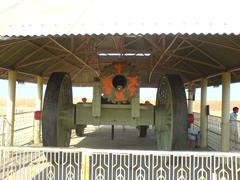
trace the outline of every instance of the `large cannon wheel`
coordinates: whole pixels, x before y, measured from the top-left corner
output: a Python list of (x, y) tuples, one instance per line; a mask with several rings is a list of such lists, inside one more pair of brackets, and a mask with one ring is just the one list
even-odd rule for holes
[(158, 87), (156, 100), (155, 121), (155, 125), (157, 137), (158, 149), (163, 150), (183, 150), (187, 148), (187, 127), (188, 129), (187, 120), (187, 113), (188, 115), (187, 108), (186, 97), (184, 85), (179, 75), (166, 75), (160, 79), (159, 85)]
[(71, 104), (73, 99), (72, 94), (72, 86), (71, 79), (69, 75), (69, 74), (62, 72), (56, 72), (51, 75), (47, 85), (44, 100), (42, 119), (42, 128), (43, 144), (44, 146), (57, 147), (68, 147), (70, 143), (71, 133), (71, 129), (64, 126), (64, 124), (61, 120), (60, 112), (66, 105)]

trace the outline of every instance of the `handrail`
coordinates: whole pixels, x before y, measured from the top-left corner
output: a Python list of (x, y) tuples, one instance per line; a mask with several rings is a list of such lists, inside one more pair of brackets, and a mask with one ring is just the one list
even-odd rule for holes
[[(34, 111), (27, 111), (25, 112), (15, 113), (15, 119), (14, 130), (14, 134), (16, 133), (18, 134), (14, 135), (14, 145), (24, 146), (22, 145), (27, 144), (28, 144), (32, 142), (33, 141), (33, 137), (34, 119)], [(0, 122), (2, 125), (1, 131), (0, 134), (1, 139), (1, 143), (0, 145), (5, 145), (6, 143), (6, 129), (8, 125), (9, 127), (9, 123), (7, 120), (7, 116), (5, 115), (0, 115)], [(25, 134), (28, 133), (27, 135)], [(23, 134), (25, 135), (22, 135)]]
[[(13, 115), (18, 115), (30, 113), (34, 113), (36, 111), (27, 111), (23, 112), (18, 112)], [(7, 115), (6, 114), (2, 114), (1, 116), (0, 114), (0, 117), (6, 117)]]
[[(221, 118), (220, 116), (215, 116), (209, 115), (208, 122), (208, 124), (211, 126), (208, 126), (208, 132), (217, 136), (221, 136), (221, 125), (222, 127)], [(218, 147), (213, 147), (211, 146), (214, 146), (210, 143), (218, 143), (218, 146), (219, 146), (220, 143), (219, 140), (217, 141), (214, 139), (208, 139), (211, 141), (208, 141), (208, 147), (215, 150), (219, 150)], [(231, 135), (230, 139), (231, 143), (233, 143), (236, 145), (232, 148), (239, 149), (240, 141), (233, 139)], [(236, 128), (237, 126), (239, 133), (240, 131), (240, 122), (239, 120), (235, 121), (231, 121), (229, 120), (230, 129), (232, 123), (236, 123)], [(199, 122), (200, 124), (200, 118), (194, 118), (197, 119), (194, 124), (195, 127), (200, 128)], [(195, 112), (193, 113), (196, 114), (199, 116), (199, 113)], [(210, 119), (212, 118), (217, 118), (215, 119)], [(240, 136), (240, 133), (239, 134)]]

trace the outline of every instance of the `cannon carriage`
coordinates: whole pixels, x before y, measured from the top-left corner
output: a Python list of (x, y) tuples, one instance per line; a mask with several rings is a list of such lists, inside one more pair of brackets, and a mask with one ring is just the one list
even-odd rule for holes
[(72, 129), (76, 129), (77, 135), (82, 135), (86, 125), (128, 125), (138, 127), (140, 137), (146, 136), (147, 126), (153, 126), (156, 134), (158, 145), (158, 149), (163, 150), (182, 150), (186, 148), (187, 138), (187, 108), (185, 91), (183, 83), (181, 79), (178, 75), (166, 75), (159, 78), (159, 83), (156, 98), (156, 105), (146, 104), (140, 104), (139, 91), (141, 84), (141, 80), (135, 67), (130, 64), (122, 62), (116, 62), (104, 68), (99, 77), (94, 77), (93, 88), (93, 99), (92, 103), (83, 103), (73, 104), (71, 76), (67, 73), (61, 72), (55, 72), (51, 75), (47, 85), (44, 101), (42, 116), (42, 125), (43, 145), (52, 147), (68, 147), (70, 142), (71, 134)]

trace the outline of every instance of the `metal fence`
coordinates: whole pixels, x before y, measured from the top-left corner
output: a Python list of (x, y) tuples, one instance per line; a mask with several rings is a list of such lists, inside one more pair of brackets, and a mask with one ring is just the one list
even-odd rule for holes
[[(15, 115), (14, 136), (14, 146), (21, 146), (31, 144), (33, 141), (34, 116), (34, 112), (32, 111), (30, 112), (20, 113), (16, 113)], [(209, 116), (208, 119), (208, 146), (209, 148), (217, 151), (221, 150), (221, 117), (213, 116)], [(231, 136), (231, 150), (240, 150), (240, 122), (237, 122), (234, 126), (230, 125), (230, 129), (234, 128), (236, 129), (233, 129), (238, 131), (238, 137)], [(6, 117), (7, 116), (4, 115), (0, 116), (0, 146), (5, 146), (6, 134), (5, 130), (7, 125)], [(194, 128), (199, 131), (200, 125), (200, 114), (198, 113), (194, 113), (195, 120), (194, 123)]]
[(7, 147), (0, 147), (0, 179), (13, 179), (24, 180), (33, 179), (37, 180), (44, 179), (73, 180), (78, 179), (87, 180), (166, 180), (164, 179), (183, 180), (197, 179), (206, 180), (240, 180), (240, 153), (234, 153), (203, 152), (151, 151), (144, 151), (108, 150), (80, 149), (45, 148)]
[[(34, 113), (32, 110), (31, 112), (17, 113), (15, 115), (14, 134), (14, 146), (21, 146), (29, 144), (33, 142), (33, 136), (34, 118)], [(6, 137), (7, 133), (6, 132), (6, 127), (10, 124), (8, 124), (6, 119), (6, 115), (2, 115), (1, 117), (0, 115), (0, 145), (3, 146), (5, 145)]]
[[(221, 117), (215, 116), (210, 115), (209, 117), (208, 115), (208, 147), (213, 150), (217, 151), (221, 151)], [(233, 122), (230, 122), (231, 141), (231, 150), (235, 151), (236, 150), (240, 150), (240, 121), (238, 121), (233, 124)], [(200, 129), (200, 114), (198, 113), (194, 113), (194, 127), (198, 132)], [(233, 133), (234, 131), (238, 133), (235, 134)]]

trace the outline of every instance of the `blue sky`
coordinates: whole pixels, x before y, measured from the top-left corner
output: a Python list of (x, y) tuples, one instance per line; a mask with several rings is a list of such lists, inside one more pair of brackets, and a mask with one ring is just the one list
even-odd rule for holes
[[(18, 84), (17, 82), (16, 92), (16, 96), (18, 97), (27, 98), (36, 97), (37, 92), (37, 88), (36, 84), (32, 83)], [(74, 87), (73, 90), (73, 96), (82, 98), (83, 97), (91, 98), (92, 96), (92, 88), (84, 87), (86, 88), (78, 88)], [(208, 87), (208, 100), (221, 100), (221, 90), (222, 86), (217, 86), (219, 87)], [(155, 99), (156, 89), (148, 88), (143, 88), (140, 90), (140, 94), (141, 98), (148, 99)], [(240, 83), (233, 83), (235, 84), (231, 84), (231, 100), (240, 100)], [(0, 97), (7, 97), (8, 85), (6, 80), (0, 80)], [(200, 89), (196, 89), (196, 100), (200, 100)], [(45, 85), (44, 88), (45, 90)]]

